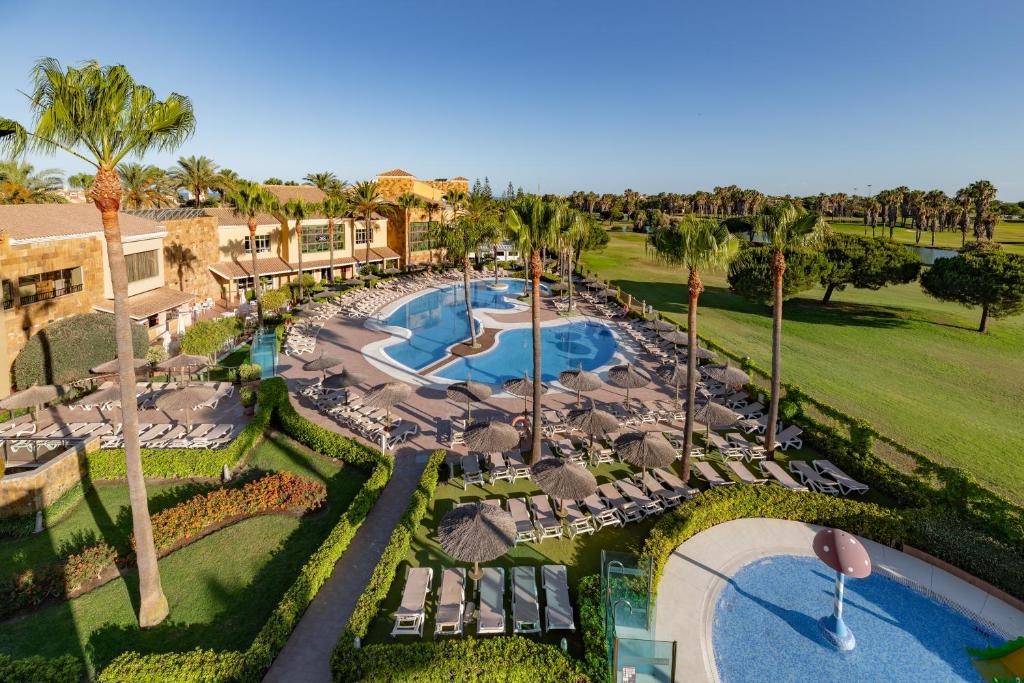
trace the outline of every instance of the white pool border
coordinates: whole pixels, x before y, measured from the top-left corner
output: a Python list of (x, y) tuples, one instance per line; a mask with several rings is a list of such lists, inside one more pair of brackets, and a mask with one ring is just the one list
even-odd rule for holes
[[(766, 557), (784, 555), (813, 557), (812, 541), (820, 526), (780, 519), (748, 518), (723, 523), (696, 535), (678, 547), (672, 554), (663, 572), (657, 593), (655, 636), (661, 640), (677, 640), (676, 681), (720, 681), (712, 645), (712, 634), (714, 614), (720, 592), (726, 585), (726, 580), (747, 564)], [(961, 612), (1005, 638), (1014, 637), (1024, 631), (1024, 613), (966, 582), (932, 565), (897, 550), (866, 539), (860, 539), (870, 554), (874, 568), (899, 582), (919, 590)]]

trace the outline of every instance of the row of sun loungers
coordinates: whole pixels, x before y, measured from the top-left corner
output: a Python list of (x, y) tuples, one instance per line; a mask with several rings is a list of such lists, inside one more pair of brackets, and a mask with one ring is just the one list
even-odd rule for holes
[[(448, 271), (444, 273), (424, 273), (377, 284), (372, 288), (356, 288), (348, 291), (338, 299), (338, 306), (344, 315), (354, 318), (366, 318), (383, 306), (402, 297), (430, 287), (438, 287), (448, 285), (462, 280), (462, 274), (458, 271)], [(485, 279), (489, 275), (475, 272), (470, 278), (477, 279)]]
[[(284, 350), (286, 354), (292, 356), (309, 354), (314, 351), (318, 334), (324, 325), (324, 321), (299, 321), (289, 327), (284, 340)], [(333, 305), (325, 304), (332, 307)]]
[[(757, 463), (761, 476), (756, 476), (744, 463), (734, 460), (724, 460), (721, 464), (743, 484), (759, 484), (770, 480), (789, 490), (802, 491), (812, 490), (833, 495), (855, 493), (865, 493), (869, 487), (846, 474), (843, 470), (828, 460), (815, 460), (810, 463), (800, 460), (789, 461), (789, 473), (777, 462), (764, 460)], [(735, 481), (723, 477), (709, 462), (695, 461), (692, 465), (695, 475), (707, 482), (710, 487), (733, 485)]]
[(383, 409), (364, 406), (357, 397), (351, 399), (351, 394), (344, 390), (325, 389), (318, 382), (303, 388), (300, 393), (314, 403), (318, 411), (369, 440), (378, 443), (383, 439), (386, 450), (392, 450), (399, 444), (419, 434), (419, 423), (392, 418), (391, 423), (387, 424), (387, 413)]
[[(212, 424), (206, 423), (188, 427), (179, 424), (162, 423), (158, 424), (139, 424), (140, 443), (142, 447), (160, 449), (218, 449), (226, 446), (236, 437), (234, 424)], [(120, 423), (113, 432), (102, 437), (100, 447), (106, 449), (121, 448), (125, 445)]]
[[(541, 569), (541, 587), (544, 593), (544, 608), (542, 613), (537, 584), (537, 568), (532, 566), (513, 566), (511, 579), (512, 631), (519, 634), (538, 634), (542, 632), (575, 630), (574, 614), (569, 595), (567, 571), (565, 565), (544, 565)], [(461, 568), (444, 568), (442, 574), (435, 612), (435, 635), (462, 635), (466, 624), (475, 616), (466, 612), (473, 605), (466, 600), (466, 570)], [(422, 637), (426, 616), (426, 603), (434, 577), (433, 568), (417, 567), (408, 570), (400, 604), (396, 612), (391, 636), (412, 635)], [(484, 567), (478, 588), (478, 611), (476, 615), (476, 633), (480, 635), (503, 634), (508, 631), (508, 620), (505, 607), (506, 589), (505, 568)]]

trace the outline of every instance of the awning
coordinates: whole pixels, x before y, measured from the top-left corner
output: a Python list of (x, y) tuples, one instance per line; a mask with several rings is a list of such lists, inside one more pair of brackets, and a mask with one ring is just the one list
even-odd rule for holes
[[(252, 277), (252, 259), (241, 258), (233, 261), (210, 264), (209, 269), (217, 275), (229, 280)], [(277, 275), (294, 272), (296, 269), (279, 257), (257, 258), (257, 270), (261, 276)]]
[[(302, 264), (302, 270), (305, 271), (317, 270), (330, 267), (330, 259), (319, 259), (313, 260), (304, 260)], [(337, 268), (356, 263), (356, 259), (346, 256), (341, 257), (335, 257), (334, 262), (334, 267)], [(290, 263), (294, 271), (299, 271), (299, 265), (297, 261)]]
[[(135, 320), (144, 320), (152, 316), (193, 302), (195, 298), (192, 294), (165, 287), (162, 287), (129, 297), (128, 308), (130, 317)], [(114, 302), (110, 299), (93, 306), (97, 311), (114, 313)]]
[[(370, 248), (370, 262), (389, 260), (400, 258), (399, 254), (388, 247)], [(357, 255), (365, 256), (365, 249), (361, 252), (358, 252)]]

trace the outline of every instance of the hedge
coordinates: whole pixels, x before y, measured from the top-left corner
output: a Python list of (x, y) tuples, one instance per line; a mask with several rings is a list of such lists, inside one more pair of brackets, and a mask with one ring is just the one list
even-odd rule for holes
[(0, 681), (7, 683), (77, 683), (82, 680), (84, 672), (82, 661), (72, 655), (67, 655), (51, 659), (35, 656), (22, 659), (14, 659), (9, 656), (0, 654)]
[[(43, 521), (44, 527), (49, 527), (56, 523), (84, 497), (85, 486), (79, 482), (67, 490), (56, 500), (43, 508)], [(29, 536), (35, 531), (36, 517), (35, 513), (0, 519), (0, 538), (8, 537), (17, 538)]]
[(262, 409), (274, 415), (281, 430), (292, 438), (327, 456), (370, 471), (370, 475), (324, 542), (306, 563), (248, 649), (244, 651), (220, 652), (198, 648), (188, 652), (155, 654), (123, 653), (99, 673), (98, 680), (102, 682), (141, 681), (155, 682), (218, 681), (259, 681), (289, 637), (298, 621), (345, 551), (390, 478), (393, 465), (391, 459), (374, 450), (310, 423), (296, 413), (289, 400), (287, 386), (282, 378), (272, 378), (260, 383), (260, 404)]
[(577, 598), (584, 651), (583, 667), (590, 679), (596, 683), (612, 683), (609, 663), (607, 657), (606, 620), (601, 590), (601, 576), (596, 574), (583, 577), (577, 585)]
[(232, 317), (209, 320), (201, 320), (196, 322), (188, 328), (180, 343), (180, 348), (183, 353), (206, 356), (212, 356), (222, 349), (226, 343), (240, 334), (244, 328), (244, 322), (238, 318)]
[[(91, 376), (90, 368), (114, 359), (116, 355), (116, 340), (114, 315), (96, 312), (76, 315), (57, 321), (31, 336), (25, 346), (18, 354), (13, 365), (14, 380), (17, 387), (22, 390), (32, 385), (65, 384)], [(136, 357), (144, 357), (149, 345), (148, 335), (146, 329), (132, 324), (133, 348)]]

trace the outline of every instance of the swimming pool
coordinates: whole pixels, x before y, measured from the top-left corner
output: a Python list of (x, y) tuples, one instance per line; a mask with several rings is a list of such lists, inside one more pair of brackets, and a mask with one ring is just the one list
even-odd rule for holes
[(720, 679), (725, 683), (741, 681), (908, 681), (913, 680), (982, 681), (964, 648), (992, 646), (1004, 642), (967, 617), (877, 572), (866, 579), (846, 581), (844, 619), (856, 638), (858, 646), (852, 652), (840, 654), (823, 640), (817, 619), (831, 613), (834, 576), (817, 558), (777, 556), (759, 560), (741, 568), (729, 581), (718, 598), (714, 614), (712, 641)]
[(276, 374), (277, 356), (277, 341), (275, 329), (258, 331), (253, 338), (250, 349), (250, 362), (261, 366), (261, 378), (266, 379), (272, 377)]

